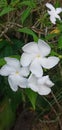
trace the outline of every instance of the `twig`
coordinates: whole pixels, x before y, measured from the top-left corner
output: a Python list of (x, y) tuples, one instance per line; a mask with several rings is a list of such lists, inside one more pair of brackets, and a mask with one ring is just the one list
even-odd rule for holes
[(57, 117), (60, 128), (60, 130), (62, 130), (62, 124), (60, 119), (59, 116), (54, 108), (50, 102), (44, 97), (43, 97), (45, 101), (47, 101), (50, 106), (55, 113)]
[(56, 98), (56, 97), (52, 91), (51, 92), (51, 93), (58, 107), (61, 112), (62, 112), (62, 107), (61, 106)]
[(9, 37), (5, 34), (4, 33), (4, 37), (8, 40), (6, 41), (9, 41), (12, 45), (13, 43)]
[(9, 26), (11, 25), (9, 23), (5, 28), (0, 35), (0, 39), (5, 33), (8, 33), (6, 32), (10, 29), (8, 28), (13, 28), (14, 25)]
[(9, 22), (8, 22), (6, 26), (0, 25), (5, 29), (1, 32), (0, 37), (0, 38), (5, 34), (7, 33), (9, 29), (13, 28), (14, 26), (21, 27), (19, 28), (23, 27), (23, 26), (17, 23)]
[(59, 66), (58, 64), (60, 70), (61, 78), (62, 76), (62, 68), (59, 62)]

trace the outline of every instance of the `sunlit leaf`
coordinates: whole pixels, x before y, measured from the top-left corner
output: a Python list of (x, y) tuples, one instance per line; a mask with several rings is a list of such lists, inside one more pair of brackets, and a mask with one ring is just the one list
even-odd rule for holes
[(21, 18), (22, 24), (24, 22), (29, 15), (31, 10), (32, 9), (28, 7), (26, 10), (24, 10), (21, 16)]
[(3, 15), (8, 13), (14, 10), (15, 10), (15, 9), (9, 6), (7, 7), (6, 7), (1, 11), (0, 12), (0, 16), (4, 16)]
[(30, 29), (26, 27), (23, 28), (18, 30), (20, 32), (22, 32), (33, 36), (34, 41), (36, 41), (37, 43), (38, 39), (38, 38), (36, 34)]

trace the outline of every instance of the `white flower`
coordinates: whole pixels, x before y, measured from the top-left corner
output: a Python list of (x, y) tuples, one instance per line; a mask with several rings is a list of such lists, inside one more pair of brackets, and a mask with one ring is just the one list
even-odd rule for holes
[(46, 76), (44, 76), (40, 78), (38, 78), (31, 74), (28, 80), (28, 87), (32, 89), (34, 91), (41, 95), (48, 95), (51, 91), (51, 87), (55, 84), (50, 80), (48, 75)]
[(28, 76), (29, 72), (28, 68), (26, 67), (20, 67), (20, 63), (19, 60), (18, 60), (15, 58), (11, 58), (7, 57), (6, 59), (5, 57), (5, 61), (8, 63), (4, 65), (0, 70), (0, 75), (4, 76), (8, 76), (8, 81), (10, 86), (13, 91), (17, 91), (18, 87), (18, 86), (22, 88), (26, 88), (27, 84), (27, 79), (24, 77)]
[(59, 14), (60, 13), (62, 12), (62, 8), (57, 8), (55, 9), (52, 4), (48, 3), (46, 3), (46, 7), (49, 8), (48, 13), (50, 16), (50, 21), (54, 24), (56, 24), (56, 18), (60, 20), (62, 19), (60, 17)]
[(43, 75), (43, 71), (42, 67), (47, 68), (45, 69), (49, 69), (53, 67), (59, 62), (59, 58), (54, 56), (51, 56), (47, 58), (44, 56), (46, 56), (50, 53), (51, 49), (49, 45), (45, 42), (44, 41), (39, 39), (38, 42), (38, 44), (34, 42), (31, 42), (27, 44), (22, 48), (24, 52), (21, 57), (21, 62), (22, 66), (26, 67), (29, 66), (29, 69), (32, 73), (33, 74), (37, 76), (37, 77), (41, 77)]

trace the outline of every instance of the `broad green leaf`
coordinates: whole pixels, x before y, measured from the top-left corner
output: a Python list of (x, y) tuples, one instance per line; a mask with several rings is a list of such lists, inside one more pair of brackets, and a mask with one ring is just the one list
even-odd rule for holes
[(1, 11), (0, 12), (0, 16), (2, 16), (14, 10), (15, 10), (15, 9), (9, 6), (7, 7), (6, 7)]
[(58, 39), (58, 48), (62, 49), (62, 37), (61, 35)]
[(29, 15), (31, 10), (31, 8), (26, 8), (28, 9), (24, 10), (21, 16), (21, 20), (23, 24), (24, 22)]
[[(15, 118), (15, 114), (12, 110), (11, 106), (8, 99), (4, 99), (3, 103), (1, 104), (0, 105), (1, 110), (2, 109), (0, 113), (0, 130), (3, 130), (8, 129), (10, 126), (11, 128), (12, 122), (14, 122)], [(10, 113), (10, 117), (9, 115)], [(2, 128), (3, 129), (1, 129), (1, 128)]]
[(36, 34), (30, 29), (26, 27), (23, 28), (18, 30), (20, 32), (27, 33), (25, 34), (32, 35), (34, 40), (35, 41), (37, 42), (38, 40), (38, 38)]
[(28, 88), (27, 87), (25, 91), (27, 95), (27, 96), (29, 99), (32, 105), (34, 110), (35, 110), (36, 102), (37, 97), (37, 93), (36, 93), (30, 89)]

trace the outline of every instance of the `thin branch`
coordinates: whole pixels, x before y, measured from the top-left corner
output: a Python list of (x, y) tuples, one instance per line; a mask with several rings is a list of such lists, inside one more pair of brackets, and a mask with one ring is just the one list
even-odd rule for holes
[(51, 92), (51, 93), (58, 107), (61, 112), (62, 112), (62, 107), (61, 106), (56, 98), (56, 97), (52, 91)]
[(62, 124), (60, 119), (59, 116), (54, 108), (50, 102), (44, 97), (43, 97), (45, 101), (47, 101), (50, 106), (56, 115), (56, 117), (57, 117), (60, 128), (60, 130), (62, 130)]

